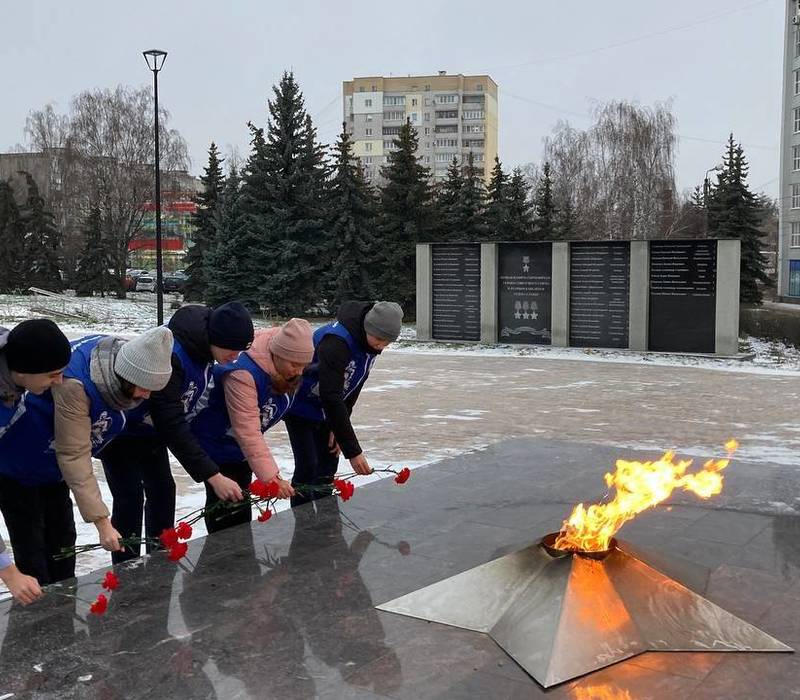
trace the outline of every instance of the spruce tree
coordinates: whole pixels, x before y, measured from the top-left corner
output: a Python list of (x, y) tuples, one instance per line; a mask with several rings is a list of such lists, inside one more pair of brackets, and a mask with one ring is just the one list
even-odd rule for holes
[[(226, 177), (224, 188), (218, 200), (212, 224), (214, 236), (204, 257), (203, 267), (204, 273), (205, 299), (207, 303), (214, 306), (233, 300), (239, 300), (249, 304), (252, 310), (258, 310), (258, 301), (254, 296), (254, 286), (245, 287), (248, 280), (241, 277), (241, 265), (246, 264), (247, 251), (244, 246), (248, 245), (246, 238), (249, 230), (249, 219), (242, 206), (241, 181), (238, 171), (233, 166)], [(248, 271), (251, 275), (255, 271), (248, 267)], [(248, 256), (252, 258), (253, 254), (252, 249)]]
[(277, 255), (268, 222), (267, 183), (268, 175), (264, 129), (248, 123), (251, 134), (251, 151), (242, 173), (240, 187), (238, 175), (233, 183), (236, 187), (226, 185), (223, 196), (227, 199), (222, 211), (217, 212), (213, 250), (204, 266), (206, 270), (207, 300), (216, 304), (237, 299), (256, 312), (266, 300), (262, 289), (265, 276), (271, 273), (272, 265), (269, 257)]
[(759, 305), (762, 301), (762, 286), (771, 286), (772, 282), (765, 271), (767, 261), (761, 253), (763, 233), (760, 228), (764, 214), (763, 206), (750, 191), (746, 181), (749, 168), (741, 145), (736, 143), (732, 133), (729, 138), (727, 152), (724, 158), (723, 169), (718, 175), (718, 182), (711, 192), (707, 207), (710, 236), (717, 238), (735, 238), (741, 240), (740, 301)]
[(26, 286), (34, 286), (47, 289), (51, 291), (61, 292), (63, 288), (60, 263), (61, 234), (56, 225), (54, 215), (46, 209), (44, 200), (33, 177), (26, 172), (27, 197), (20, 213), (25, 244), (24, 251)]
[(222, 164), (216, 144), (212, 141), (208, 153), (208, 163), (201, 178), (202, 189), (193, 199), (198, 208), (190, 219), (194, 230), (192, 235), (193, 243), (186, 253), (185, 261), (187, 278), (184, 293), (185, 300), (199, 301), (204, 299), (206, 288), (206, 275), (205, 266), (208, 253), (215, 236), (214, 222), (218, 200), (224, 186), (224, 178), (222, 170)]
[(3, 260), (0, 264), (0, 292), (7, 293), (14, 293), (23, 289), (25, 281), (25, 240), (20, 211), (15, 199), (13, 189), (8, 181), (0, 179), (0, 249), (3, 255)]
[(559, 240), (568, 240), (575, 237), (576, 222), (575, 217), (575, 210), (570, 198), (566, 197), (559, 207), (557, 207), (555, 219), (555, 238)]
[(482, 176), (474, 165), (474, 157), (472, 152), (470, 151), (462, 171), (462, 182), (451, 217), (451, 236), (453, 240), (466, 241), (476, 241), (485, 240), (486, 229), (485, 224), (485, 188)]
[(263, 237), (265, 245), (261, 250), (261, 295), (269, 300), (271, 307), (283, 315), (299, 315), (319, 299), (322, 272), (327, 266), (324, 258), (327, 245), (324, 228), (327, 173), (324, 148), (317, 141), (316, 129), (305, 109), (303, 96), (291, 72), (285, 72), (278, 86), (273, 87), (274, 98), (268, 104), (270, 114), (264, 151), (265, 165), (265, 213)]
[(503, 170), (499, 157), (495, 156), (495, 162), (493, 167), (489, 184), (487, 188), (487, 201), (485, 215), (486, 238), (490, 240), (506, 240), (507, 232), (510, 211), (509, 190), (510, 186), (509, 177)]
[(560, 236), (556, 226), (557, 213), (553, 195), (553, 186), (551, 174), (551, 168), (549, 162), (545, 162), (541, 175), (534, 194), (533, 203), (534, 214), (533, 229), (533, 238), (541, 240), (554, 240)]
[(432, 203), (432, 207), (435, 212), (433, 223), (435, 224), (432, 234), (432, 240), (443, 242), (457, 240), (458, 236), (457, 225), (455, 218), (459, 199), (464, 182), (461, 170), (455, 155), (448, 168), (446, 178), (438, 185)]
[(416, 243), (429, 239), (431, 232), (432, 197), (429, 183), (430, 171), (420, 163), (417, 157), (418, 135), (407, 119), (395, 141), (397, 147), (388, 154), (388, 164), (381, 169), (385, 182), (380, 191), (380, 211), (377, 228), (378, 239), (376, 244), (380, 252), (380, 270), (378, 280), (378, 295), (382, 298), (400, 303), (409, 317), (415, 313), (415, 297)]
[(531, 240), (532, 230), (532, 205), (529, 199), (529, 190), (524, 177), (520, 168), (515, 168), (509, 183), (508, 192), (509, 213), (506, 240), (513, 241)]
[(84, 246), (79, 258), (75, 278), (75, 291), (78, 296), (91, 296), (96, 292), (103, 294), (110, 289), (111, 283), (109, 271), (111, 264), (103, 231), (102, 215), (99, 207), (93, 206), (90, 211), (84, 223)]
[(372, 246), (372, 234), (376, 212), (374, 197), (364, 178), (362, 169), (353, 155), (353, 143), (343, 122), (343, 129), (335, 146), (335, 160), (329, 195), (329, 214), (328, 225), (330, 248), (327, 258), (330, 262), (325, 282), (326, 297), (329, 309), (333, 311), (343, 302), (349, 300), (368, 300), (374, 298), (371, 279), (374, 262), (374, 252)]

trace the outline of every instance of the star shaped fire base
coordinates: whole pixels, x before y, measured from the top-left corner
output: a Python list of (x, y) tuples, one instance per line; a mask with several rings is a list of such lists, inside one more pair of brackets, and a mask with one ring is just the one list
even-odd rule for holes
[(555, 533), (535, 544), (376, 607), (386, 611), (488, 634), (528, 673), (546, 688), (648, 651), (729, 652), (793, 652), (791, 648), (687, 588), (634, 555), (632, 546), (614, 539), (607, 551), (576, 553), (555, 549)]

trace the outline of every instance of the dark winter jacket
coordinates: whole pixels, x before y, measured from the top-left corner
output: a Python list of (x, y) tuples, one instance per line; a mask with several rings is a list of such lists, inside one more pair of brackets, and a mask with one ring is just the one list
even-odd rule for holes
[[(202, 482), (219, 472), (218, 467), (204, 451), (191, 431), (185, 416), (182, 398), (184, 378), (184, 370), (178, 357), (174, 352), (171, 359), (172, 374), (169, 382), (163, 390), (151, 394), (149, 411), (156, 432), (188, 473), (197, 482)], [(181, 307), (172, 317), (167, 325), (188, 355), (198, 363), (213, 364), (208, 335), (208, 326), (211, 309), (205, 306), (192, 304)]]
[[(361, 386), (344, 400), (343, 395), (345, 370), (352, 356), (346, 342), (340, 337), (333, 335), (326, 335), (317, 349), (319, 368), (319, 395), (327, 421), (344, 456), (348, 459), (358, 456), (362, 451), (357, 439), (350, 420), (350, 416), (361, 390)], [(342, 324), (361, 347), (373, 354), (379, 354), (368, 347), (364, 325), (364, 317), (374, 304), (373, 302), (361, 302), (351, 301), (342, 304), (337, 313), (337, 320)]]

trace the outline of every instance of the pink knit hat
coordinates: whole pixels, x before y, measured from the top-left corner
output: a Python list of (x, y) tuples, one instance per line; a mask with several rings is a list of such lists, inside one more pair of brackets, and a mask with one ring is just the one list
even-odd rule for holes
[(314, 351), (311, 326), (306, 320), (293, 318), (286, 322), (270, 341), (270, 349), (272, 353), (290, 362), (308, 364), (312, 360)]

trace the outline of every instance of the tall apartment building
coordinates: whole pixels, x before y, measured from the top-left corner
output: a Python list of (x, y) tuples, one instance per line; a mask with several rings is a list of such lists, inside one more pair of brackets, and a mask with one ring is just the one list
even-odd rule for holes
[(363, 77), (343, 82), (343, 104), (344, 120), (353, 139), (355, 155), (360, 158), (367, 178), (374, 182), (380, 180), (380, 168), (384, 165), (404, 122), (408, 119), (417, 130), (419, 143), (418, 156), (436, 179), (444, 178), (454, 156), (461, 164), (472, 151), (474, 164), (488, 181), (498, 149), (498, 122), (497, 85), (489, 75), (449, 75), (441, 70), (437, 75), (400, 77)]
[(778, 282), (778, 292), (781, 297), (800, 298), (800, 2), (796, 0), (786, 0), (786, 12), (784, 54), (783, 105), (781, 125), (780, 178), (779, 201)]

